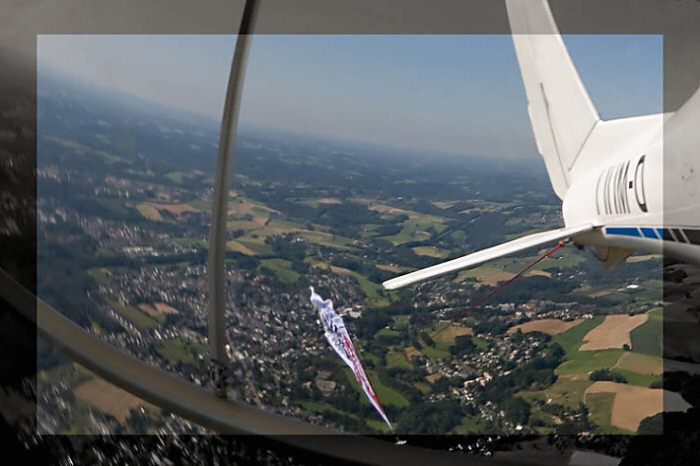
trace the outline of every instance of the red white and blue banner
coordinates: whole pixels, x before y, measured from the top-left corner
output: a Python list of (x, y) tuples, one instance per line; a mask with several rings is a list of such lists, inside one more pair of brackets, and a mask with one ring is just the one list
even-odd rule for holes
[(383, 410), (379, 401), (364, 370), (342, 319), (334, 310), (332, 300), (328, 299), (324, 300), (315, 292), (312, 286), (310, 299), (312, 303), (318, 311), (320, 319), (324, 328), (326, 338), (333, 349), (352, 370), (356, 378), (370, 402), (393, 433), (393, 427)]

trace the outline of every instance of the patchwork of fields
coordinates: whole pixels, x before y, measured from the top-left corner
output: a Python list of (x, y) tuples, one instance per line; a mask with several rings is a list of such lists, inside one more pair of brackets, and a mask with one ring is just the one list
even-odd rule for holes
[[(552, 386), (543, 391), (545, 403), (554, 403), (575, 409), (582, 402), (589, 408), (590, 419), (606, 433), (613, 434), (635, 433), (641, 420), (664, 410), (685, 410), (687, 404), (680, 396), (658, 389), (649, 388), (653, 383), (658, 382), (663, 371), (663, 361), (660, 356), (661, 309), (655, 309), (646, 314), (597, 316), (572, 322), (559, 321), (555, 319), (536, 320), (509, 329), (510, 334), (519, 328), (523, 332), (536, 330), (552, 334), (552, 341), (562, 346), (566, 355), (565, 361), (555, 369), (558, 379)], [(604, 381), (591, 381), (590, 376), (591, 372), (605, 369), (625, 378), (628, 383), (619, 383)], [(539, 392), (522, 392), (518, 395), (526, 399), (542, 399)], [(630, 346), (631, 352), (621, 348), (625, 344)], [(663, 400), (670, 400), (666, 405)]]

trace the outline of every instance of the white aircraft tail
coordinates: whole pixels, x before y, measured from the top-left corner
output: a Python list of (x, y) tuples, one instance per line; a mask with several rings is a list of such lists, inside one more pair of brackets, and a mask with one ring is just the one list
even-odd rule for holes
[(514, 43), (528, 99), (528, 110), (538, 150), (544, 160), (554, 191), (562, 201), (572, 181), (571, 172), (587, 139), (600, 118), (585, 89), (567, 51), (546, 0), (505, 0)]

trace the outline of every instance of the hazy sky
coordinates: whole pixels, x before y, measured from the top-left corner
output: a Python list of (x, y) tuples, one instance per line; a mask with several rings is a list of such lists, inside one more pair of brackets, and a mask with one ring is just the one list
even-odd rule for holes
[[(254, 37), (251, 48), (240, 121), (245, 125), (412, 148), (491, 156), (533, 156), (536, 152), (527, 113), (525, 93), (510, 36), (360, 35), (270, 35)], [(41, 68), (51, 69), (165, 105), (220, 119), (235, 36), (45, 35), (38, 39), (38, 61)], [(565, 36), (564, 40), (595, 105), (604, 119), (660, 112), (662, 108), (662, 36)]]

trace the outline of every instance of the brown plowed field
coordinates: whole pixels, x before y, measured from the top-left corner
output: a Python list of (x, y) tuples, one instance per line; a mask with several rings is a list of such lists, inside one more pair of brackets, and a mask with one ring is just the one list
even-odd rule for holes
[(691, 407), (679, 394), (661, 389), (654, 389), (605, 381), (596, 381), (584, 393), (615, 393), (615, 399), (611, 415), (611, 425), (636, 432), (641, 421), (645, 418), (663, 411), (685, 411)]
[(510, 328), (507, 333), (511, 334), (515, 332), (519, 329), (524, 333), (536, 331), (553, 335), (563, 332), (577, 325), (583, 321), (583, 319), (577, 319), (573, 321), (565, 321), (558, 319), (540, 319), (524, 323)]
[(633, 316), (625, 315), (608, 315), (603, 323), (590, 331), (583, 339), (584, 343), (579, 349), (579, 351), (590, 351), (619, 348), (622, 348), (625, 343), (631, 347), (630, 331), (643, 324), (648, 320), (648, 313)]
[(113, 415), (121, 424), (129, 415), (131, 409), (141, 406), (149, 408), (155, 407), (123, 390), (99, 378), (93, 378), (77, 387), (74, 391), (76, 397), (106, 413)]

